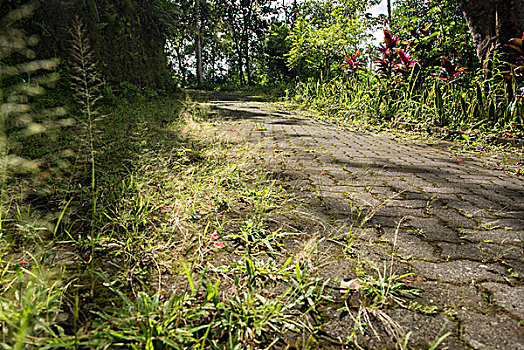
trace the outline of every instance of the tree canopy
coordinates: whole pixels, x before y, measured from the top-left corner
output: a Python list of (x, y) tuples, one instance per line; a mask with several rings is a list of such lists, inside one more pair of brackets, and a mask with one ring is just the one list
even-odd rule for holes
[[(371, 31), (386, 26), (385, 16), (372, 17), (367, 10), (379, 0), (185, 0), (41, 0), (37, 11), (31, 20), (25, 22), (26, 31), (39, 34), (40, 42), (36, 50), (40, 57), (61, 57), (65, 63), (69, 54), (70, 27), (76, 15), (85, 23), (88, 37), (107, 81), (128, 82), (139, 86), (160, 87), (169, 82), (182, 85), (197, 84), (234, 84), (247, 85), (289, 82), (298, 79), (335, 77), (343, 73), (344, 60), (358, 52), (367, 65), (380, 55), (380, 49), (369, 41)], [(486, 59), (487, 52), (497, 44), (502, 48), (511, 38), (518, 37), (523, 23), (520, 4), (509, 5), (505, 1), (492, 0), (479, 3), (465, 0), (421, 1), (397, 0), (391, 26), (391, 31), (403, 41), (409, 42), (409, 52), (423, 66), (438, 66), (443, 56), (473, 71), (479, 67), (478, 58)], [(0, 9), (3, 14), (24, 2), (11, 0), (2, 2)]]

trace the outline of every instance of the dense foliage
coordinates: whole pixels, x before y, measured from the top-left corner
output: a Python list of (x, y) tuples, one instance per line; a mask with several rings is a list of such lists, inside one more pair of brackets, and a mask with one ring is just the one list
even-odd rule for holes
[(304, 80), (298, 84), (296, 99), (320, 109), (329, 108), (331, 116), (340, 121), (366, 121), (399, 125), (412, 124), (422, 126), (449, 126), (460, 129), (482, 128), (491, 130), (522, 129), (524, 124), (523, 86), (520, 77), (520, 38), (515, 38), (493, 53), (488, 64), (478, 61), (474, 45), (466, 23), (455, 1), (415, 1), (405, 0), (397, 2), (397, 8), (394, 12), (392, 30), (384, 30), (384, 41), (373, 51), (375, 57), (370, 68), (363, 59), (360, 50), (354, 51), (341, 62), (345, 72), (330, 78), (325, 76), (318, 80)]

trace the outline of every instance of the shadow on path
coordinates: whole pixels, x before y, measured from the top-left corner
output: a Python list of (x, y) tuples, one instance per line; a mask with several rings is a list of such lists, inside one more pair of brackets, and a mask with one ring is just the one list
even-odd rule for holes
[[(216, 133), (225, 138), (234, 130), (244, 138), (236, 142), (260, 143), (265, 146), (261, 151), (276, 177), (298, 184), (297, 192), (308, 198), (307, 209), (320, 214), (326, 221), (326, 231), (317, 234), (335, 241), (330, 231), (348, 235), (338, 241), (339, 256), (347, 256), (348, 248), (354, 256), (343, 259), (331, 258), (320, 273), (322, 277), (348, 281), (363, 264), (393, 261), (398, 274), (413, 272), (412, 285), (424, 290), (424, 295), (416, 301), (413, 308), (385, 308), (382, 312), (408, 329), (416, 329), (413, 342), (422, 348), (427, 347), (445, 331), (451, 334), (442, 345), (452, 349), (476, 348), (491, 349), (524, 349), (524, 336), (521, 325), (524, 321), (524, 288), (522, 284), (524, 273), (524, 179), (510, 176), (499, 171), (486, 169), (484, 159), (477, 155), (469, 155), (460, 160), (440, 145), (434, 146), (407, 140), (391, 139), (390, 135), (338, 130), (331, 125), (272, 110), (270, 106), (235, 96), (225, 100), (220, 93), (211, 108), (225, 123), (216, 127)], [(333, 314), (324, 328), (327, 333), (344, 338), (351, 333), (352, 318), (338, 309), (329, 311)], [(359, 338), (365, 348), (392, 348), (387, 331), (379, 330), (384, 338), (380, 341), (368, 333)], [(356, 205), (365, 213), (374, 213), (357, 237), (350, 237)], [(346, 246), (349, 242), (354, 246), (350, 249)]]

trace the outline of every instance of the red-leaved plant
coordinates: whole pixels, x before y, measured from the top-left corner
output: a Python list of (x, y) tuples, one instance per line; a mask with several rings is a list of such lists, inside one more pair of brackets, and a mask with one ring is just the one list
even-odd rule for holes
[(388, 77), (386, 78), (391, 78), (394, 72), (395, 73), (405, 77), (409, 74), (416, 61), (412, 59), (407, 51), (398, 47), (399, 39), (396, 35), (392, 35), (390, 31), (384, 29), (384, 43), (378, 48), (382, 55), (381, 59), (376, 60), (372, 62), (377, 66), (379, 74)]
[(384, 30), (384, 45), (380, 45), (382, 50), (393, 49), (397, 46), (399, 42), (399, 38), (395, 35), (394, 34), (393, 36), (389, 30)]
[(364, 61), (358, 59), (362, 51), (358, 50), (354, 54), (349, 57), (345, 55), (345, 61), (342, 65), (343, 69), (348, 72), (353, 72), (353, 73), (359, 70), (363, 70), (364, 69), (362, 66)]
[(442, 55), (441, 59), (441, 63), (442, 67), (440, 71), (439, 70), (439, 74), (438, 78), (443, 80), (452, 81), (456, 79), (463, 71), (467, 69), (462, 67), (459, 68), (457, 64), (452, 61), (447, 57)]
[(508, 65), (510, 66), (510, 70), (506, 74), (506, 79), (510, 80), (514, 77), (517, 82), (524, 82), (524, 31), (521, 38), (514, 38), (510, 39), (508, 44), (504, 45), (508, 48), (510, 57), (507, 61)]
[(384, 29), (384, 41), (379, 48), (379, 50), (382, 54), (381, 59), (378, 59), (372, 62), (377, 66), (379, 74), (388, 77), (386, 78), (391, 78), (397, 60), (396, 59), (397, 53), (395, 49), (399, 41), (398, 37), (396, 35), (392, 35), (390, 31)]
[(394, 71), (402, 76), (406, 77), (410, 74), (413, 67), (417, 62), (410, 57), (409, 53), (402, 49), (398, 48), (394, 49), (398, 55), (400, 62), (394, 65)]

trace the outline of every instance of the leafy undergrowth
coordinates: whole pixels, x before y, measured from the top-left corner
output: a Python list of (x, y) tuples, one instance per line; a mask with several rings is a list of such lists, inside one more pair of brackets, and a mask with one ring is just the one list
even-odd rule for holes
[[(303, 334), (314, 334), (315, 315), (326, 297), (323, 292), (325, 283), (310, 274), (307, 264), (283, 251), (283, 240), (297, 232), (285, 232), (274, 215), (288, 210), (291, 197), (269, 174), (254, 163), (254, 152), (241, 145), (226, 144), (197, 130), (201, 125), (191, 120), (196, 110), (173, 97), (148, 101), (122, 102), (116, 107), (107, 109), (95, 126), (95, 162), (87, 150), (82, 128), (78, 123), (47, 138), (33, 138), (24, 144), (19, 154), (39, 160), (31, 171), (17, 176), (9, 184), (11, 203), (7, 217), (2, 218), (0, 323), (4, 348), (116, 348), (179, 349), (198, 348), (237, 349), (282, 346)], [(92, 182), (93, 166), (96, 181)]]

